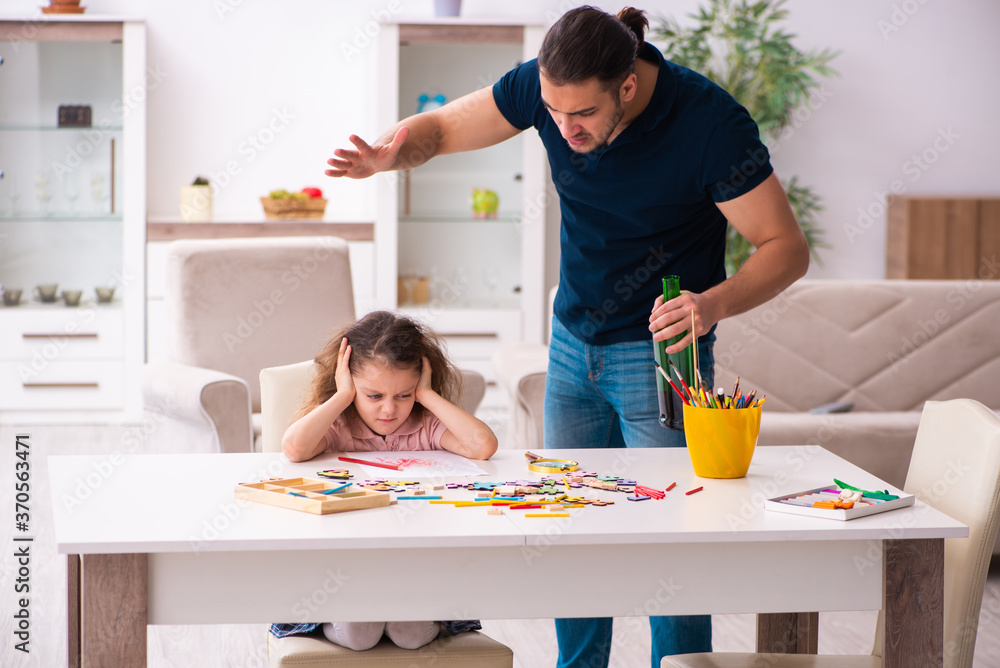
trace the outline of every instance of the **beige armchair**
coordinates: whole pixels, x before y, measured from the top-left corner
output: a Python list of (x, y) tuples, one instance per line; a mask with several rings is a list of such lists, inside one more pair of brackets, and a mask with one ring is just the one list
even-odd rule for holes
[(260, 370), (313, 357), (335, 330), (356, 319), (347, 242), (334, 236), (177, 241), (170, 244), (166, 255), (166, 299), (169, 363), (151, 364), (144, 369), (143, 388), (149, 437), (157, 451), (249, 452), (260, 433), (260, 396), (258, 378)]

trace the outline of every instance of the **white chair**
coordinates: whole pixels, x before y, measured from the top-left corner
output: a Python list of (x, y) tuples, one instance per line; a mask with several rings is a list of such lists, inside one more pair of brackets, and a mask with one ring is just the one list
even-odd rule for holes
[[(921, 417), (904, 489), (922, 501), (969, 526), (970, 537), (946, 539), (944, 562), (944, 668), (971, 668), (984, 586), (1000, 518), (1000, 418), (981, 403), (966, 398), (942, 402), (926, 402)], [(874, 647), (871, 656), (850, 656), (738, 653), (711, 653), (678, 655), (663, 658), (660, 668), (813, 668), (882, 668), (881, 653), (884, 640), (884, 620), (881, 612), (877, 622)], [(954, 471), (957, 461), (961, 464), (961, 480), (949, 479), (946, 474)]]
[[(292, 636), (279, 639), (267, 633), (268, 656), (272, 668), (289, 668), (299, 666), (313, 668), (360, 668), (364, 667), (397, 668), (513, 668), (513, 652), (505, 645), (478, 631), (471, 631), (453, 636), (441, 636), (425, 646), (415, 650), (401, 649), (385, 638), (373, 648), (360, 652), (338, 646), (323, 639), (310, 636)], [(261, 448), (262, 452), (280, 452), (282, 436), (301, 403), (316, 372), (314, 362), (309, 360), (284, 366), (263, 369), (260, 374), (262, 421)], [(462, 370), (463, 391), (459, 406), (473, 414), (485, 394), (485, 378), (476, 371)]]

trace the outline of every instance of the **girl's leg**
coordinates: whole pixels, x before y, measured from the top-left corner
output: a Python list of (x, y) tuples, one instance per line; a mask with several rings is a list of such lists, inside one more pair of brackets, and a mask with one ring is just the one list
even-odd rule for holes
[(405, 649), (416, 649), (429, 643), (435, 639), (440, 631), (441, 625), (434, 621), (427, 622), (385, 622), (385, 634), (399, 647)]
[(357, 651), (367, 650), (378, 644), (385, 630), (386, 622), (335, 622), (322, 624), (322, 630), (328, 640), (338, 645)]

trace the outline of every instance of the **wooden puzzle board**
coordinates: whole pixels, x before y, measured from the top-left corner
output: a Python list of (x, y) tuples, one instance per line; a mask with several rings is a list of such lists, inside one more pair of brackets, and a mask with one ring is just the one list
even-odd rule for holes
[(345, 484), (338, 481), (328, 481), (306, 478), (282, 478), (253, 483), (242, 483), (237, 485), (235, 489), (236, 498), (318, 514), (325, 514), (391, 505), (389, 493), (353, 486), (345, 488), (343, 492), (329, 492)]

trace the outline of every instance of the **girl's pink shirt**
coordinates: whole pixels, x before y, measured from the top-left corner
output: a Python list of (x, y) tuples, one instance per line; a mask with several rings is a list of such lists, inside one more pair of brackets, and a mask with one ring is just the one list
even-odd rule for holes
[(429, 411), (425, 410), (420, 418), (411, 413), (401, 426), (390, 435), (384, 437), (374, 432), (359, 419), (353, 428), (346, 425), (343, 416), (334, 421), (324, 436), (326, 441), (326, 452), (375, 451), (397, 451), (442, 450), (441, 439), (447, 428), (440, 420)]

